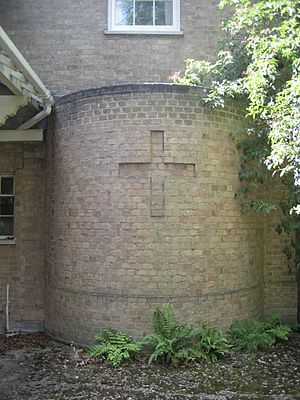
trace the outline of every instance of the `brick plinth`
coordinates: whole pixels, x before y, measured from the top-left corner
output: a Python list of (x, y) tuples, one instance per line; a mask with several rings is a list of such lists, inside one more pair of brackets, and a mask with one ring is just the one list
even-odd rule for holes
[(234, 198), (239, 185), (238, 175), (239, 158), (230, 134), (242, 122), (239, 112), (231, 105), (220, 111), (211, 111), (202, 104), (199, 90), (144, 85), (126, 90), (107, 90), (103, 93), (82, 93), (61, 99), (58, 103), (49, 134), (48, 159), (49, 227), (47, 278), (46, 327), (52, 335), (65, 340), (88, 343), (100, 328), (108, 325), (139, 336), (151, 328), (152, 313), (157, 305), (172, 302), (180, 319), (204, 320), (214, 325), (225, 328), (235, 319), (261, 316), (263, 311), (263, 231), (255, 217), (240, 216), (240, 203)]

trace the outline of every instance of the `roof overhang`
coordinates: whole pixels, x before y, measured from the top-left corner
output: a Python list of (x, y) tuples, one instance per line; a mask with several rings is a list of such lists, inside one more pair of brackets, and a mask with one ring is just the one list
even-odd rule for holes
[[(51, 112), (54, 101), (52, 95), (19, 51), (5, 32), (0, 25), (0, 83), (4, 84), (14, 95), (8, 95), (0, 96), (0, 126), (3, 125), (8, 118), (16, 114), (18, 110), (26, 104), (31, 103), (37, 111), (36, 115), (18, 127), (17, 130), (23, 131), (27, 130), (49, 115)], [(2, 137), (9, 138), (8, 135), (4, 135), (2, 130)], [(6, 132), (11, 133), (11, 131)]]

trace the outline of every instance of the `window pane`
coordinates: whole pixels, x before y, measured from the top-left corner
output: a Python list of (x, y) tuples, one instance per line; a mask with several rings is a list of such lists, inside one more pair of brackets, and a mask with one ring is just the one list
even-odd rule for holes
[(133, 25), (133, 0), (116, 0), (116, 11), (115, 9), (116, 14), (115, 17), (116, 25)]
[(0, 217), (0, 236), (13, 236), (14, 228), (14, 221), (13, 217)]
[(153, 25), (153, 0), (136, 0), (135, 19), (135, 25)]
[(1, 194), (13, 194), (13, 177), (2, 177), (1, 180)]
[(173, 23), (173, 1), (169, 0), (156, 0), (155, 5), (155, 25), (172, 25)]
[(14, 198), (12, 197), (4, 197), (0, 198), (0, 215), (11, 215), (11, 217), (14, 213)]

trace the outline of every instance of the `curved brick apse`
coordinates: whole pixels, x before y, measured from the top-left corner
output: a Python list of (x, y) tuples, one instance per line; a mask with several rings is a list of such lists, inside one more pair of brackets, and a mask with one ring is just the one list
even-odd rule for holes
[(173, 304), (180, 320), (207, 321), (215, 326), (226, 327), (235, 319), (261, 316), (263, 309), (263, 233), (255, 217), (245, 217), (240, 215), (240, 203), (233, 197), (238, 187), (239, 158), (230, 134), (241, 122), (239, 111), (230, 105), (219, 111), (211, 111), (201, 102), (201, 90), (165, 85), (130, 85), (86, 91), (59, 99), (48, 137), (48, 188), (52, 194), (47, 207), (51, 220), (48, 243), (46, 328), (51, 335), (62, 340), (89, 343), (100, 327), (109, 326), (128, 331), (135, 336), (140, 336), (151, 328), (152, 314), (157, 305), (169, 302)]

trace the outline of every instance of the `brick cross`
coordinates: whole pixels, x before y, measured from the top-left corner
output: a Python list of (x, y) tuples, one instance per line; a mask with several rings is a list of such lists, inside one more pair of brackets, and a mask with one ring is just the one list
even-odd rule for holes
[(150, 184), (150, 215), (153, 217), (163, 217), (164, 215), (165, 196), (164, 189), (166, 179), (171, 176), (176, 177), (195, 177), (195, 164), (181, 163), (168, 163), (164, 162), (164, 131), (152, 131), (150, 139), (150, 162), (119, 163), (119, 176), (124, 178), (139, 177), (149, 178)]

